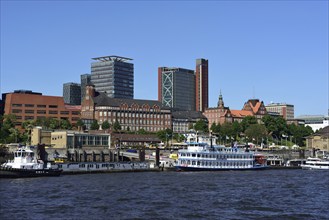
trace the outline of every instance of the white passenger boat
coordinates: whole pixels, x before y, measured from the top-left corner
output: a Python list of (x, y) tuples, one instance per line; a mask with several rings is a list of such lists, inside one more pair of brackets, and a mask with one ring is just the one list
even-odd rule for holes
[(35, 155), (34, 151), (29, 147), (22, 147), (17, 149), (14, 153), (14, 160), (9, 161), (5, 163), (0, 166), (0, 178), (14, 178), (31, 177), (54, 176), (59, 176), (63, 170), (57, 168), (53, 168), (50, 163), (45, 164), (42, 160), (38, 160)]
[(309, 157), (305, 163), (301, 165), (302, 169), (315, 170), (329, 170), (329, 159), (325, 158), (321, 159), (322, 158), (313, 158)]
[(265, 155), (257, 154), (248, 150), (241, 149), (236, 147), (214, 146), (210, 146), (205, 143), (188, 143), (187, 149), (183, 149), (178, 151), (178, 158), (176, 166), (175, 166), (178, 171), (208, 171), (231, 170), (247, 170), (260, 169), (269, 168), (266, 164), (266, 160)]

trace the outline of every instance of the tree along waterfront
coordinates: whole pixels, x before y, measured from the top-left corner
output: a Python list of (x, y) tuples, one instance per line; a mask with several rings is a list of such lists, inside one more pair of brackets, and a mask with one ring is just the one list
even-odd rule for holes
[[(229, 144), (234, 141), (242, 143), (252, 142), (257, 145), (263, 144), (267, 145), (271, 142), (282, 145), (291, 146), (295, 144), (301, 146), (305, 146), (305, 137), (313, 134), (311, 127), (307, 126), (291, 124), (287, 124), (286, 120), (281, 117), (275, 117), (267, 115), (262, 118), (260, 124), (254, 116), (246, 116), (241, 122), (235, 121), (232, 123), (217, 124), (213, 123), (210, 127), (210, 131), (209, 131), (207, 122), (203, 120), (200, 120), (195, 123), (188, 126), (198, 132), (202, 132), (206, 133), (210, 132), (214, 135), (218, 136), (219, 143), (225, 143)], [(13, 143), (21, 143), (25, 144), (29, 143), (31, 133), (31, 129), (35, 126), (41, 126), (47, 129), (61, 129), (82, 130), (86, 127), (80, 119), (75, 125), (71, 125), (67, 120), (59, 120), (52, 118), (46, 118), (34, 120), (27, 120), (22, 123), (23, 130), (19, 130), (14, 127), (17, 121), (15, 115), (6, 115), (0, 117), (0, 143), (4, 144)], [(157, 135), (161, 141), (167, 143), (174, 140), (178, 142), (184, 141), (184, 137), (181, 134), (175, 133), (170, 129), (164, 130), (152, 133)], [(103, 122), (101, 127), (105, 129), (109, 129), (115, 132), (144, 134), (153, 132), (148, 132), (143, 129), (132, 132), (127, 126), (127, 130), (122, 130), (120, 123), (117, 121), (112, 124)], [(95, 120), (92, 125), (91, 130), (98, 130), (100, 126), (98, 122)]]

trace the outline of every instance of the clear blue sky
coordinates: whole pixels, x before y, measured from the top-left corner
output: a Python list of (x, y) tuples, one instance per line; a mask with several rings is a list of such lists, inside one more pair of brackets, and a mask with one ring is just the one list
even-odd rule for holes
[(5, 1), (1, 0), (1, 93), (10, 92), (19, 89), (28, 89), (48, 95), (61, 96), (63, 82), (80, 82), (80, 74), (90, 73), (91, 58), (100, 56), (115, 55), (133, 58), (135, 79), (134, 90), (134, 98), (157, 100), (157, 68), (161, 66), (178, 67), (194, 69), (196, 58), (205, 58), (209, 60), (209, 107), (217, 106), (218, 94), (222, 91), (225, 105), (233, 109), (242, 109), (244, 103), (250, 98), (258, 98), (266, 104), (272, 102), (282, 102), (295, 105), (295, 116), (306, 114), (328, 114), (328, 1), (178, 1), (156, 2), (144, 1), (47, 1)]

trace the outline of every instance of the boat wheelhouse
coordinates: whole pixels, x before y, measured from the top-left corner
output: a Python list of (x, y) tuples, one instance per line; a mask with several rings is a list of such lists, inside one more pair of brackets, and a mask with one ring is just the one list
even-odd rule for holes
[(241, 170), (260, 169), (267, 168), (266, 162), (266, 158), (260, 154), (256, 154), (253, 152), (235, 147), (215, 146), (210, 146), (205, 143), (188, 143), (187, 149), (183, 149), (178, 151), (178, 160), (176, 165), (176, 169), (182, 171), (197, 171), (230, 170)]
[(59, 169), (53, 169), (50, 163), (45, 164), (42, 160), (38, 160), (35, 155), (34, 151), (29, 147), (19, 147), (14, 153), (14, 160), (9, 161), (5, 163), (0, 166), (0, 177), (4, 177), (4, 178), (8, 177), (12, 178), (29, 177), (54, 176), (59, 176), (63, 170)]
[(302, 169), (315, 170), (329, 170), (329, 160), (326, 158), (320, 159), (322, 158), (314, 158), (308, 157), (306, 163), (301, 165)]

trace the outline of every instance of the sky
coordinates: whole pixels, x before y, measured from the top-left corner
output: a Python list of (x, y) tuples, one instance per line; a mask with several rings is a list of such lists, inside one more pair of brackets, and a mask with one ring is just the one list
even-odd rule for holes
[(63, 83), (72, 82), (80, 83), (80, 74), (90, 73), (92, 58), (113, 55), (131, 58), (134, 65), (134, 98), (139, 99), (157, 100), (157, 68), (162, 66), (195, 69), (195, 61), (199, 58), (209, 59), (209, 107), (215, 107), (221, 91), (226, 106), (235, 110), (241, 110), (247, 99), (258, 98), (266, 105), (270, 103), (285, 103), (294, 105), (295, 115), (328, 115), (328, 1), (324, 0), (266, 1), (88, 1), (13, 1), (1, 0), (1, 26), (0, 93), (6, 93), (21, 89), (30, 90), (52, 96), (62, 96)]

